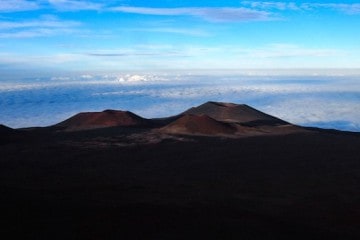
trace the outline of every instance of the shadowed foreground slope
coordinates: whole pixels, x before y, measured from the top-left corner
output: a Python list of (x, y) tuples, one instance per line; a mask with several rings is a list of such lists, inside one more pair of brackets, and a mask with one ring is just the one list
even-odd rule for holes
[[(153, 129), (116, 127), (84, 131), (66, 132), (43, 129), (30, 131), (21, 141), (0, 145), (0, 210), (3, 223), (0, 227), (0, 234), (26, 239), (285, 239), (360, 239), (360, 233), (360, 138), (359, 134), (315, 129), (302, 132), (237, 138), (209, 137), (190, 135), (179, 137), (166, 137)], [(162, 140), (155, 143), (140, 140), (144, 138), (155, 138), (160, 136)], [(199, 117), (207, 123), (214, 121), (206, 117)], [(132, 145), (118, 145), (130, 141)]]

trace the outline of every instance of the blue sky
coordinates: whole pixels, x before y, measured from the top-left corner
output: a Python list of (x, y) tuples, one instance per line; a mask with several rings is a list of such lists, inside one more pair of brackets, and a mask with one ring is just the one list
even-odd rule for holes
[(232, 1), (213, 1), (166, 0), (150, 1), (128, 0), (0, 0), (0, 70), (5, 77), (15, 72), (26, 72), (105, 71), (119, 72), (126, 71), (148, 71), (206, 69), (292, 68), (360, 68), (360, 2), (352, 1)]

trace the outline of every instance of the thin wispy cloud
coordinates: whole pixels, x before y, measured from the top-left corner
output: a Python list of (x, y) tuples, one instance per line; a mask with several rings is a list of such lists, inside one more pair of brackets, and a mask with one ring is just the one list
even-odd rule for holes
[(12, 12), (27, 11), (40, 9), (40, 5), (36, 1), (20, 0), (3, 0), (1, 1), (0, 2), (0, 12)]
[(72, 21), (62, 20), (52, 15), (45, 15), (38, 19), (32, 20), (4, 21), (0, 21), (0, 38), (27, 38), (47, 36), (51, 36), (75, 32), (75, 29), (81, 25), (81, 23), (76, 21)]
[(207, 32), (201, 29), (180, 28), (160, 27), (155, 27), (153, 28), (140, 28), (128, 29), (128, 31), (143, 32), (165, 33), (176, 34), (192, 36), (203, 37), (207, 37), (211, 35)]
[(119, 12), (137, 14), (148, 15), (171, 16), (191, 16), (201, 18), (208, 21), (221, 22), (231, 22), (254, 21), (265, 21), (272, 20), (268, 12), (243, 8), (224, 7), (222, 8), (199, 7), (179, 8), (160, 8), (138, 7), (126, 7), (122, 6), (111, 8), (110, 10)]
[(56, 16), (48, 15), (44, 15), (46, 16), (43, 16), (39, 19), (35, 20), (19, 21), (0, 21), (0, 29), (7, 29), (28, 28), (33, 28), (37, 27), (42, 28), (63, 28), (76, 27), (81, 25), (81, 23), (74, 21), (67, 21), (58, 19)]
[(328, 8), (341, 11), (347, 14), (360, 14), (360, 3), (352, 4), (347, 4), (341, 3), (337, 4), (332, 3), (328, 4), (315, 4), (315, 8), (316, 6), (319, 7)]
[[(318, 14), (333, 14), (338, 18), (355, 25), (353, 17), (345, 14), (334, 14), (332, 9), (338, 7), (337, 11), (356, 14), (358, 4), (338, 4), (286, 2), (260, 1), (246, 1), (236, 5), (244, 7), (227, 7), (228, 1), (223, 7), (192, 7), (182, 4), (189, 7), (176, 7), (168, 2), (164, 4), (147, 4), (154, 7), (136, 7), (135, 1), (105, 0), (32, 0), (42, 10), (23, 14), (0, 14), (0, 37), (3, 51), (20, 55), (27, 51), (26, 47), (30, 42), (35, 51), (50, 55), (54, 53), (68, 53), (78, 55), (79, 64), (65, 67), (80, 67), (92, 69), (95, 67), (112, 70), (121, 68), (126, 69), (205, 69), (224, 68), (231, 69), (248, 68), (339, 67), (357, 67), (359, 63), (358, 34), (349, 28), (340, 28), (335, 24), (326, 26), (327, 31), (322, 32), (324, 24), (313, 24), (311, 15)], [(287, 23), (282, 25), (284, 29), (279, 29), (280, 23), (273, 24), (267, 21), (280, 19), (282, 14), (290, 19)], [(295, 25), (291, 25), (291, 21), (304, 24), (294, 35)], [(257, 22), (249, 26), (234, 24), (234, 22)], [(306, 11), (313, 11), (312, 14), (293, 14), (293, 11)], [(294, 44), (270, 44), (283, 41)], [(154, 45), (163, 46), (158, 49), (152, 49)], [(37, 66), (42, 69), (45, 65), (41, 63)], [(210, 6), (211, 4), (204, 2), (203, 6)], [(51, 38), (50, 42), (40, 38)], [(16, 48), (12, 38), (18, 42)], [(307, 33), (312, 35), (310, 42)], [(100, 9), (101, 13), (91, 11)], [(44, 13), (49, 15), (37, 17)], [(31, 2), (17, 0), (16, 2)], [(140, 48), (141, 44), (147, 47)], [(21, 41), (27, 44), (22, 45)], [(51, 16), (55, 14), (59, 17)], [(205, 37), (200, 39), (195, 37)]]
[(347, 54), (345, 52), (337, 49), (313, 48), (307, 48), (303, 47), (293, 44), (270, 44), (261, 48), (253, 49), (243, 49), (245, 50), (240, 49), (236, 50), (240, 53), (243, 53), (252, 57), (265, 58), (275, 58), (298, 57), (325, 57), (342, 56)]
[(242, 4), (248, 6), (252, 8), (262, 9), (271, 10), (269, 9), (288, 10), (300, 10), (301, 8), (297, 3), (293, 2), (271, 2), (265, 1), (267, 2), (253, 1), (243, 1)]
[(1, 53), (0, 56), (0, 64), (22, 65), (31, 66), (36, 66), (40, 65), (47, 66), (55, 64), (60, 64), (78, 62), (82, 60), (78, 54), (62, 53), (43, 55), (25, 55), (17, 54), (17, 55), (6, 53)]
[(121, 57), (138, 56), (155, 56), (159, 54), (151, 53), (86, 53), (85, 55), (89, 56), (98, 57)]
[(325, 8), (333, 10), (342, 12), (348, 14), (360, 14), (360, 3), (307, 3), (285, 2), (279, 2), (259, 1), (242, 1), (242, 5), (256, 9), (265, 10), (295, 10), (310, 11), (318, 9)]
[[(234, 45), (220, 45), (212, 47), (204, 47), (200, 45), (174, 46), (169, 46), (161, 50), (166, 51), (173, 51), (177, 50), (182, 53), (186, 53), (187, 55), (195, 57), (200, 56), (210, 56), (214, 54), (224, 54), (228, 57), (257, 58), (273, 58), (300, 57), (332, 57), (345, 56), (349, 53), (340, 49), (330, 48), (313, 48), (305, 47), (300, 45), (287, 43), (274, 43), (272, 44), (268, 44), (254, 48), (248, 48), (240, 46)], [(142, 51), (150, 50), (151, 49), (146, 47), (137, 50)]]
[(270, 10), (296, 10), (309, 11), (324, 8), (330, 9), (348, 14), (360, 14), (360, 3), (351, 3), (341, 2), (337, 3), (329, 2), (308, 2), (306, 3), (278, 1), (245, 1), (239, 2), (245, 7), (192, 7), (170, 8), (143, 7), (127, 6), (121, 6), (113, 7), (113, 5), (120, 2), (115, 0), (110, 1), (100, 0), (7, 0), (0, 1), (0, 12), (8, 12), (29, 11), (52, 8), (61, 11), (115, 11), (127, 13), (150, 15), (173, 16), (179, 16), (183, 15), (199, 17), (209, 21), (257, 21), (272, 20), (271, 14)]
[(26, 38), (47, 37), (65, 34), (71, 34), (77, 31), (73, 30), (75, 29), (63, 28), (59, 29), (43, 28), (36, 28), (38, 29), (23, 30), (12, 32), (6, 32), (4, 33), (0, 32), (0, 38), (19, 38), (17, 39)]
[(136, 48), (132, 49), (119, 51), (117, 50), (99, 51), (89, 52), (84, 54), (85, 56), (96, 57), (126, 57), (135, 57), (139, 56), (146, 57), (188, 57), (185, 54), (175, 50), (167, 50), (161, 49), (163, 50), (154, 51), (142, 49), (137, 49)]

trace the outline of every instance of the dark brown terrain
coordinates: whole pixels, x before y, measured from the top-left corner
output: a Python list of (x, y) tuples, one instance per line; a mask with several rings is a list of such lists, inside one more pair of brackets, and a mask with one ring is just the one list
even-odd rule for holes
[(100, 113), (87, 113), (79, 114), (59, 124), (45, 128), (13, 129), (0, 125), (0, 236), (8, 236), (1, 239), (170, 239), (328, 239), (360, 239), (360, 134), (296, 126), (258, 111), (248, 106), (225, 103), (209, 102), (173, 117), (160, 119), (144, 119), (129, 112), (108, 110)]
[(230, 135), (236, 133), (236, 128), (228, 123), (220, 122), (206, 115), (192, 115), (186, 114), (171, 123), (160, 129), (165, 133), (184, 134), (188, 134), (209, 135)]

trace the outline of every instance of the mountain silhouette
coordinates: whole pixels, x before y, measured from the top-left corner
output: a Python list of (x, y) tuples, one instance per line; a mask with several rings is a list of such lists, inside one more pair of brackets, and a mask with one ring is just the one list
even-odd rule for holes
[(281, 125), (288, 124), (287, 122), (257, 110), (247, 105), (243, 104), (226, 103), (218, 102), (207, 102), (199, 106), (191, 108), (184, 112), (183, 114), (187, 114), (200, 115), (204, 114), (216, 120), (221, 121), (239, 123), (250, 126), (267, 125)]
[(127, 111), (107, 110), (101, 112), (86, 112), (77, 114), (64, 121), (54, 125), (57, 128), (63, 129), (69, 131), (74, 131), (94, 129), (111, 127), (122, 126), (120, 127), (144, 126), (150, 123), (145, 119), (131, 112)]
[(101, 112), (85, 112), (77, 114), (70, 118), (53, 126), (56, 130), (69, 131), (79, 131), (113, 127), (143, 127), (157, 129), (164, 133), (173, 134), (225, 136), (250, 136), (268, 134), (286, 134), (305, 130), (303, 128), (295, 126), (277, 118), (257, 110), (247, 105), (230, 103), (216, 102), (208, 102), (196, 107), (191, 108), (184, 112), (174, 116), (164, 118), (146, 119), (128, 111), (108, 110)]
[(0, 124), (0, 145), (6, 144), (8, 143), (15, 142), (19, 140), (18, 137), (20, 137), (20, 132), (17, 130), (11, 128), (4, 125)]
[(4, 125), (0, 124), (0, 134), (9, 134), (14, 132), (15, 130), (11, 128)]

